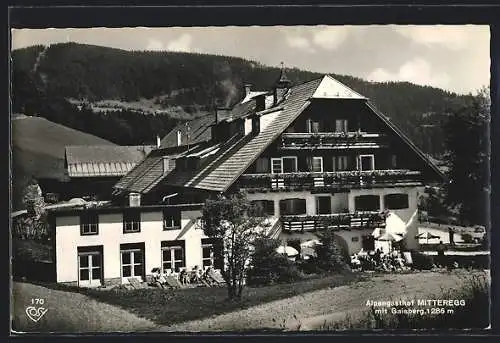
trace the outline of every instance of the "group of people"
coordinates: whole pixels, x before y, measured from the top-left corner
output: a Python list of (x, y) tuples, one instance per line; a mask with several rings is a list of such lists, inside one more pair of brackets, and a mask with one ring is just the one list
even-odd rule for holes
[(171, 276), (178, 280), (182, 285), (195, 284), (201, 283), (203, 280), (207, 280), (212, 269), (211, 265), (207, 267), (204, 270), (198, 266), (194, 266), (191, 270), (188, 271), (187, 268), (182, 268), (177, 271), (173, 269), (168, 269), (162, 272), (161, 268), (154, 268), (152, 271), (153, 278), (153, 282), (157, 282), (161, 284), (165, 284), (167, 282), (166, 277)]
[(385, 253), (379, 248), (374, 251), (366, 252), (362, 250), (360, 253), (354, 254), (351, 258), (351, 268), (359, 270), (371, 270), (394, 271), (409, 269), (408, 268), (402, 255), (399, 251), (395, 250), (389, 253)]

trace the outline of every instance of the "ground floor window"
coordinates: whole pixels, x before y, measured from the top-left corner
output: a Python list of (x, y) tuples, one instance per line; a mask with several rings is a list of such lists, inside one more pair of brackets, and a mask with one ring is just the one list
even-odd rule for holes
[(165, 241), (161, 243), (162, 255), (162, 269), (164, 273), (168, 270), (174, 270), (175, 272), (179, 272), (181, 268), (185, 267), (185, 241)]
[(83, 248), (78, 248), (78, 282), (79, 286), (83, 287), (100, 286), (102, 281), (102, 248), (89, 248), (85, 247)]
[(384, 200), (385, 205), (386, 209), (395, 210), (401, 209), (405, 209), (409, 208), (409, 199), (408, 194), (400, 193), (402, 194), (391, 194), (385, 195)]
[(144, 249), (143, 244), (123, 244), (120, 251), (121, 255), (121, 264), (122, 278), (137, 277), (143, 278), (145, 276), (144, 269)]
[(316, 197), (316, 210), (317, 214), (330, 214), (331, 212), (331, 197), (329, 196), (320, 196)]
[(363, 235), (362, 238), (362, 249), (366, 251), (371, 251), (375, 250), (375, 238), (371, 235)]
[(274, 201), (272, 200), (254, 200), (250, 202), (253, 207), (254, 213), (257, 216), (272, 216), (275, 214), (274, 207)]
[(355, 197), (355, 210), (358, 211), (379, 211), (380, 209), (380, 197), (377, 195), (363, 195)]
[(280, 214), (283, 215), (297, 215), (306, 214), (306, 199), (294, 198), (292, 199), (288, 199), (280, 200)]
[(202, 264), (203, 268), (208, 267), (212, 267), (216, 269), (223, 269), (223, 256), (222, 241), (219, 239), (211, 238), (201, 239), (202, 249)]

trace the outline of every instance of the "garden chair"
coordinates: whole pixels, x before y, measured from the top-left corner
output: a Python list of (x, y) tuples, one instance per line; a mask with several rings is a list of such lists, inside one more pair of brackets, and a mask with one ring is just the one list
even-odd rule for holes
[(179, 281), (179, 280), (172, 276), (166, 276), (165, 279), (166, 284), (170, 287), (170, 288), (175, 289), (183, 288), (183, 286)]
[(219, 271), (216, 271), (212, 269), (208, 272), (208, 276), (218, 285), (222, 285), (225, 284), (225, 281)]
[(131, 284), (134, 289), (139, 289), (147, 287), (146, 285), (135, 278), (133, 277), (129, 277), (131, 278), (128, 278), (129, 283)]

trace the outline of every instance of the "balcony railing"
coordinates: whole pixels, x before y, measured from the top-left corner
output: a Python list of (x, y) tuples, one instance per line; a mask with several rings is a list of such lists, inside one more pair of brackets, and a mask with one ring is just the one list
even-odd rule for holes
[(272, 190), (305, 190), (324, 189), (328, 191), (332, 190), (357, 187), (361, 188), (393, 185), (406, 186), (418, 185), (422, 183), (421, 174), (419, 171), (415, 171), (403, 169), (395, 170), (346, 171), (330, 172), (303, 172), (272, 174), (268, 173), (260, 174), (243, 174), (238, 184), (240, 188), (257, 191)]
[(367, 212), (345, 213), (318, 215), (290, 215), (281, 217), (282, 226), (282, 230), (287, 231), (297, 231), (301, 232), (323, 230), (328, 228), (340, 230), (341, 229), (366, 229), (385, 228), (385, 223), (386, 215), (384, 212), (368, 211)]
[(385, 135), (376, 133), (354, 132), (350, 132), (346, 133), (342, 132), (329, 132), (327, 133), (283, 133), (281, 136), (281, 145), (278, 147), (283, 150), (314, 149), (350, 149), (354, 148), (358, 149), (379, 148), (387, 147), (388, 145)]

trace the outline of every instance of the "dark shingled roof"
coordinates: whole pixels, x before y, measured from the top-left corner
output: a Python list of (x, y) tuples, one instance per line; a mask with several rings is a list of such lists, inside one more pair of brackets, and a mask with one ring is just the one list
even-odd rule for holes
[(283, 109), (269, 125), (256, 136), (249, 135), (244, 137), (217, 159), (205, 166), (201, 170), (189, 174), (175, 170), (165, 179), (164, 183), (168, 185), (190, 187), (220, 192), (224, 192), (258, 157), (262, 152), (266, 148), (296, 119), (309, 104), (309, 100), (320, 83), (322, 79), (317, 79), (291, 88), (288, 96), (280, 105)]

